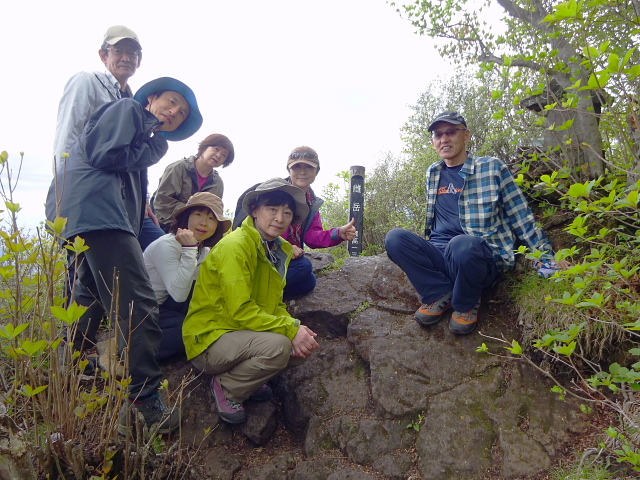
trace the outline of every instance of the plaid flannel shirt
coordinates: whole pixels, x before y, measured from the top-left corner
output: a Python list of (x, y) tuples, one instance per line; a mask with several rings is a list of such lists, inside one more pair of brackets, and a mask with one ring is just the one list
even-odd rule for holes
[[(513, 267), (515, 261), (514, 246), (516, 237), (531, 249), (543, 250), (553, 255), (553, 249), (543, 230), (538, 226), (527, 201), (506, 164), (495, 157), (480, 157), (470, 154), (459, 172), (465, 181), (459, 200), (459, 216), (462, 229), (467, 234), (483, 238), (491, 247), (499, 269), (503, 272)], [(429, 235), (434, 218), (437, 189), (444, 160), (430, 166), (427, 171), (427, 192), (426, 235)]]

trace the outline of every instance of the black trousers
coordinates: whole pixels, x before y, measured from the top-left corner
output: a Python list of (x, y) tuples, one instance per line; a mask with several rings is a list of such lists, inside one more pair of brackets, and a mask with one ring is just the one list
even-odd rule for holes
[(186, 301), (182, 302), (176, 302), (170, 295), (159, 308), (159, 319), (158, 323), (161, 329), (162, 335), (161, 343), (156, 357), (158, 362), (178, 355), (186, 360), (186, 353), (182, 335), (182, 327), (186, 316), (188, 312), (189, 305), (193, 292), (193, 284), (191, 291)]
[(96, 334), (105, 313), (117, 331), (120, 355), (128, 347), (126, 356), (132, 381), (129, 387), (130, 398), (145, 398), (156, 393), (160, 384), (162, 373), (156, 359), (161, 337), (161, 332), (158, 323), (158, 305), (145, 268), (140, 244), (134, 235), (121, 230), (102, 230), (79, 234), (90, 248), (79, 255), (77, 277), (74, 285), (73, 300), (89, 308), (78, 322), (71, 340), (76, 348), (88, 348), (96, 342)]

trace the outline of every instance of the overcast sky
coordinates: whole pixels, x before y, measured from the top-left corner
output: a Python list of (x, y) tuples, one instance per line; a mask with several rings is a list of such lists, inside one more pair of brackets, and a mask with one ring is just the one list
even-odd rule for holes
[(15, 200), (22, 205), (21, 224), (32, 228), (44, 219), (44, 202), (51, 179), (52, 149), (58, 103), (67, 80), (78, 71), (105, 70), (97, 54), (107, 27), (122, 23), (137, 32), (143, 48), (142, 64), (130, 82), (134, 92), (147, 81), (162, 76), (173, 76), (187, 83), (195, 92), (205, 122), (192, 138), (171, 144), (168, 153), (149, 173), (150, 191), (154, 192), (165, 165), (196, 152), (198, 142), (211, 133), (224, 133), (233, 141), (237, 155), (232, 165), (219, 171), (225, 183), (224, 207), (233, 210), (238, 197), (248, 186), (275, 176), (286, 176), (286, 157), (293, 148), (307, 144), (318, 151), (322, 168), (313, 189), (320, 195), (324, 184), (336, 181), (335, 174), (354, 165), (363, 165), (370, 171), (385, 152), (402, 153), (400, 130), (429, 81), (452, 71), (447, 62), (438, 56), (431, 40), (414, 34), (412, 25), (383, 0), (324, 0), (168, 1), (111, 3), (79, 1), (4, 1), (0, 7), (4, 44), (1, 76), (4, 112), (0, 117), (0, 150), (8, 150), (15, 171), (20, 150), (26, 153)]

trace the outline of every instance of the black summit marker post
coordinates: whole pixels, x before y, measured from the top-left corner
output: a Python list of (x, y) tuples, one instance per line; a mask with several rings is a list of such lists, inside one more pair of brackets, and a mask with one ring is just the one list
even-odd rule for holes
[(362, 252), (362, 237), (363, 225), (364, 203), (364, 191), (365, 167), (359, 166), (350, 166), (350, 200), (349, 217), (348, 221), (355, 218), (356, 237), (351, 241), (348, 242), (348, 249), (350, 256), (359, 256)]

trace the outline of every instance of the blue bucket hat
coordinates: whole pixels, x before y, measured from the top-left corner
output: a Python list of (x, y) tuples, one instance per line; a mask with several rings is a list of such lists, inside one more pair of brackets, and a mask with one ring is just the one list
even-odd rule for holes
[(144, 107), (148, 105), (148, 97), (156, 93), (156, 92), (169, 90), (178, 92), (186, 99), (190, 107), (190, 113), (186, 120), (181, 124), (179, 128), (172, 132), (159, 131), (167, 140), (178, 141), (186, 139), (196, 133), (203, 123), (203, 119), (198, 107), (195, 95), (191, 89), (184, 83), (176, 79), (169, 77), (162, 77), (151, 81), (142, 86), (134, 95), (134, 99)]

